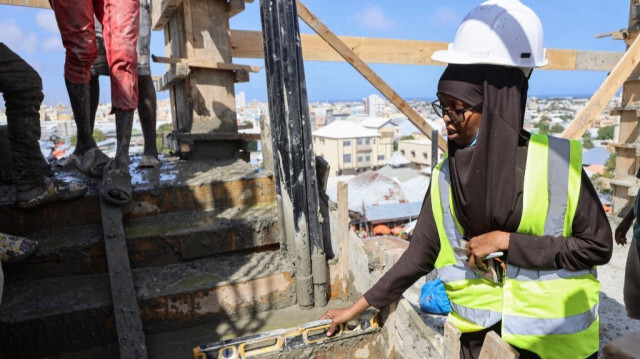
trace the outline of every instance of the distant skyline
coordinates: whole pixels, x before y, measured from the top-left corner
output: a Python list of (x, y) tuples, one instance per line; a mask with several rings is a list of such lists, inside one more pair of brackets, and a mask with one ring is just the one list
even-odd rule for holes
[[(451, 42), (465, 14), (482, 1), (459, 0), (454, 3), (442, 0), (412, 1), (407, 0), (385, 1), (363, 1), (307, 0), (303, 1), (331, 30), (340, 35)], [(560, 1), (546, 0), (522, 1), (537, 13), (543, 23), (545, 34), (545, 48), (556, 48), (624, 52), (625, 42), (609, 38), (595, 39), (595, 35), (625, 28), (628, 22), (629, 1), (566, 0)], [(40, 74), (43, 80), (46, 104), (69, 103), (63, 77), (64, 51), (52, 11), (14, 6), (0, 5), (0, 40), (30, 63)], [(309, 101), (334, 101), (360, 99), (379, 92), (347, 63), (305, 61), (305, 71)], [(442, 66), (395, 65), (371, 64), (371, 68), (405, 99), (434, 97), (438, 78), (443, 70)], [(534, 71), (529, 86), (529, 96), (566, 96), (583, 94), (587, 96), (595, 92), (607, 75), (605, 72), (569, 71)], [(235, 84), (235, 92), (245, 91), (247, 101), (256, 100), (266, 102), (267, 98), (264, 64), (263, 60), (234, 58), (235, 63), (262, 66), (260, 74), (251, 74), (251, 82)], [(246, 4), (246, 10), (230, 20), (231, 29), (261, 30), (259, 1)], [(164, 56), (164, 35), (160, 30), (152, 33), (151, 53)], [(101, 103), (111, 102), (108, 77), (101, 77)], [(165, 65), (152, 64), (152, 75), (162, 75), (165, 71)], [(301, 21), (301, 33), (314, 33)], [(160, 92), (159, 99), (168, 98), (168, 92)], [(5, 106), (0, 99), (0, 108)]]

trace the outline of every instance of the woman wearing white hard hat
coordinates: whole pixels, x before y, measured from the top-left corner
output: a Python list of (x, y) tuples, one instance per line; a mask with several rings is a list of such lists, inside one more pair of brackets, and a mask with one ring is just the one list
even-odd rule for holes
[[(494, 331), (521, 353), (520, 358), (574, 358), (597, 357), (599, 324), (598, 310), (599, 290), (595, 267), (609, 262), (612, 251), (612, 232), (596, 193), (581, 167), (581, 146), (579, 142), (528, 133), (522, 129), (529, 78), (532, 69), (546, 64), (542, 27), (536, 14), (517, 0), (492, 0), (479, 5), (464, 19), (453, 42), (447, 50), (436, 52), (432, 59), (449, 63), (438, 84), (438, 99), (433, 105), (435, 112), (444, 118), (447, 127), (449, 152), (444, 161), (434, 169), (430, 186), (408, 250), (386, 274), (350, 308), (328, 311), (323, 317), (332, 319), (331, 334), (338, 325), (351, 319), (370, 306), (381, 308), (394, 301), (419, 278), (435, 269), (444, 286), (452, 308), (448, 318), (461, 332), (461, 358), (477, 358), (486, 332)], [(503, 252), (497, 260), (487, 261), (487, 255), (500, 255), (494, 252)]]

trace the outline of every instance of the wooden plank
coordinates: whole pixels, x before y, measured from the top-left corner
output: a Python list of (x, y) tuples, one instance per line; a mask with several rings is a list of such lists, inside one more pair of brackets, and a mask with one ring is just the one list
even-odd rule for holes
[(122, 220), (121, 207), (107, 204), (101, 198), (100, 203), (106, 255), (109, 269), (109, 275), (113, 305), (115, 322), (118, 335), (120, 358), (127, 359), (147, 358), (145, 338), (140, 317), (140, 309), (138, 303), (132, 275)]
[(350, 263), (349, 256), (349, 245), (350, 231), (349, 222), (350, 222), (348, 206), (348, 184), (345, 182), (338, 182), (337, 197), (337, 204), (338, 208), (337, 212), (338, 222), (338, 235), (339, 251), (338, 258), (340, 265), (340, 285), (341, 283), (340, 293), (343, 300), (348, 300), (349, 290), (349, 267)]
[(171, 17), (182, 3), (182, 0), (155, 0), (153, 4), (152, 10), (152, 14), (151, 23), (153, 27), (153, 30), (162, 30), (166, 25), (169, 21)]
[[(443, 42), (359, 37), (347, 36), (338, 36), (344, 43), (366, 63), (396, 64), (411, 65), (445, 65), (430, 59), (433, 52), (447, 48), (447, 43)], [(584, 51), (568, 49), (547, 49), (548, 65), (540, 70), (548, 70), (611, 71), (615, 65), (623, 56), (623, 52), (589, 51)], [(231, 30), (231, 45), (234, 57), (249, 58), (264, 58), (262, 40), (262, 36), (259, 31)], [(309, 34), (301, 34), (302, 47), (304, 59), (308, 61), (346, 61), (341, 56), (317, 35)]]
[[(303, 4), (299, 1), (296, 1), (298, 13), (299, 17), (325, 40), (348, 62), (359, 72), (406, 116), (419, 129), (429, 138), (431, 138), (433, 128), (398, 94), (343, 42), (332, 32)], [(442, 136), (438, 136), (438, 145), (443, 151), (447, 151), (447, 142)]]
[[(237, 132), (237, 119), (235, 111), (235, 74), (230, 71), (221, 71), (212, 76), (210, 69), (193, 68), (187, 82), (191, 107), (192, 125), (188, 127), (189, 131), (206, 132), (216, 131), (225, 132)], [(187, 53), (185, 57), (192, 61), (202, 61), (220, 63), (232, 63), (232, 55), (229, 46), (229, 21), (226, 11), (226, 1), (200, 1), (190, 0), (190, 16), (192, 24), (192, 38), (193, 54)]]
[(234, 72), (234, 82), (237, 83), (249, 82), (250, 80), (249, 72), (245, 70), (239, 70)]
[(241, 71), (246, 71), (256, 73), (260, 72), (260, 67), (251, 65), (242, 65), (230, 63), (225, 63), (201, 60), (192, 60), (181, 58), (164, 57), (152, 55), (152, 60), (157, 63), (174, 64), (185, 64), (190, 67), (205, 68), (220, 70)]
[(628, 49), (622, 58), (592, 97), (589, 100), (585, 106), (563, 132), (560, 137), (575, 139), (579, 139), (591, 125), (597, 116), (601, 113), (617, 90), (621, 87), (625, 80), (629, 77), (640, 61), (640, 42), (636, 39)]
[(480, 352), (479, 359), (519, 359), (519, 353), (501, 338), (498, 334), (491, 330), (485, 337), (482, 348)]
[(188, 0), (183, 2), (183, 9), (184, 21), (183, 25), (184, 33), (185, 44), (186, 56), (188, 58), (195, 58), (194, 39), (194, 33), (192, 13), (192, 0)]
[[(431, 54), (436, 51), (446, 49), (448, 44), (443, 42), (392, 39), (339, 36), (361, 59), (367, 63), (400, 64), (413, 65), (445, 65), (430, 59)], [(611, 71), (623, 56), (622, 52), (592, 51), (586, 51), (567, 49), (547, 49), (548, 65), (540, 70), (548, 70)], [(231, 43), (234, 57), (251, 58), (264, 58), (261, 32), (257, 31), (231, 30)], [(313, 61), (345, 61), (332, 48), (316, 35), (308, 34), (301, 34), (304, 60)], [(155, 6), (152, 16), (152, 23), (155, 30), (161, 30), (166, 24), (169, 18), (183, 0), (162, 0), (161, 6)], [(50, 8), (47, 0), (0, 0), (0, 4), (45, 8)], [(245, 3), (252, 3), (254, 0), (244, 0)], [(166, 14), (161, 14), (162, 5)]]
[(0, 5), (11, 5), (29, 7), (49, 9), (51, 8), (49, 3), (48, 0), (0, 0)]
[[(364, 62), (371, 63), (417, 65), (445, 65), (429, 59), (433, 52), (447, 48), (447, 43), (443, 42), (391, 39), (339, 36)], [(624, 54), (620, 52), (594, 51), (586, 51), (567, 49), (547, 49), (548, 65), (540, 70), (548, 70), (610, 71)], [(257, 31), (231, 30), (231, 42), (234, 57), (251, 58), (264, 58), (261, 33)], [(316, 35), (308, 34), (301, 34), (304, 60), (313, 61), (345, 61), (332, 48)], [(160, 7), (155, 7), (152, 16), (153, 30), (160, 30), (165, 26), (169, 19), (183, 0), (162, 0), (161, 5), (166, 13), (162, 15)], [(0, 4), (45, 8), (50, 8), (47, 0), (0, 0)], [(244, 0), (245, 3), (252, 3), (254, 0)]]
[(168, 89), (179, 81), (183, 80), (189, 75), (190, 71), (188, 66), (184, 64), (176, 64), (175, 67), (166, 72), (157, 82), (157, 91), (164, 91)]
[(448, 321), (446, 321), (444, 327), (443, 359), (460, 359), (460, 350), (461, 348), (460, 341), (461, 331), (455, 327), (455, 325)]

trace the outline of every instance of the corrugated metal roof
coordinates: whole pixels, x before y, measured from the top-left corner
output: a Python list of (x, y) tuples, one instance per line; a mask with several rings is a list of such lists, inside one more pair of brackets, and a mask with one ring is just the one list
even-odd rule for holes
[(419, 176), (403, 182), (400, 184), (403, 191), (409, 202), (422, 202), (424, 199), (430, 183), (430, 177), (419, 175)]
[[(363, 213), (364, 206), (373, 205), (378, 205), (396, 203), (405, 203), (409, 202), (399, 184), (392, 179), (382, 174), (372, 171), (367, 171), (356, 176), (348, 182), (348, 194), (349, 210), (356, 212)], [(336, 188), (327, 191), (327, 193), (333, 201), (337, 201)]]
[(395, 179), (399, 182), (404, 182), (419, 176), (423, 176), (417, 170), (407, 167), (398, 168), (394, 168), (388, 165), (387, 166), (380, 168), (377, 172), (382, 174), (390, 178)]
[(350, 138), (373, 137), (380, 137), (380, 135), (377, 131), (369, 129), (349, 121), (337, 120), (313, 132), (313, 136), (329, 138)]
[(377, 221), (378, 223), (398, 220), (409, 219), (413, 219), (417, 218), (421, 210), (422, 202), (416, 202), (412, 203), (400, 203), (388, 204), (373, 206), (365, 206), (365, 216), (367, 220), (375, 224)]

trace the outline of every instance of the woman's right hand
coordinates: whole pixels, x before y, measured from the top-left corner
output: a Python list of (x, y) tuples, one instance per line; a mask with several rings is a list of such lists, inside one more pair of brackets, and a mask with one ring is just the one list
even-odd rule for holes
[(331, 319), (331, 326), (327, 332), (327, 336), (332, 336), (340, 324), (343, 324), (353, 319), (358, 317), (361, 313), (369, 307), (369, 304), (364, 297), (361, 297), (355, 304), (350, 307), (346, 308), (329, 310), (319, 319)]

